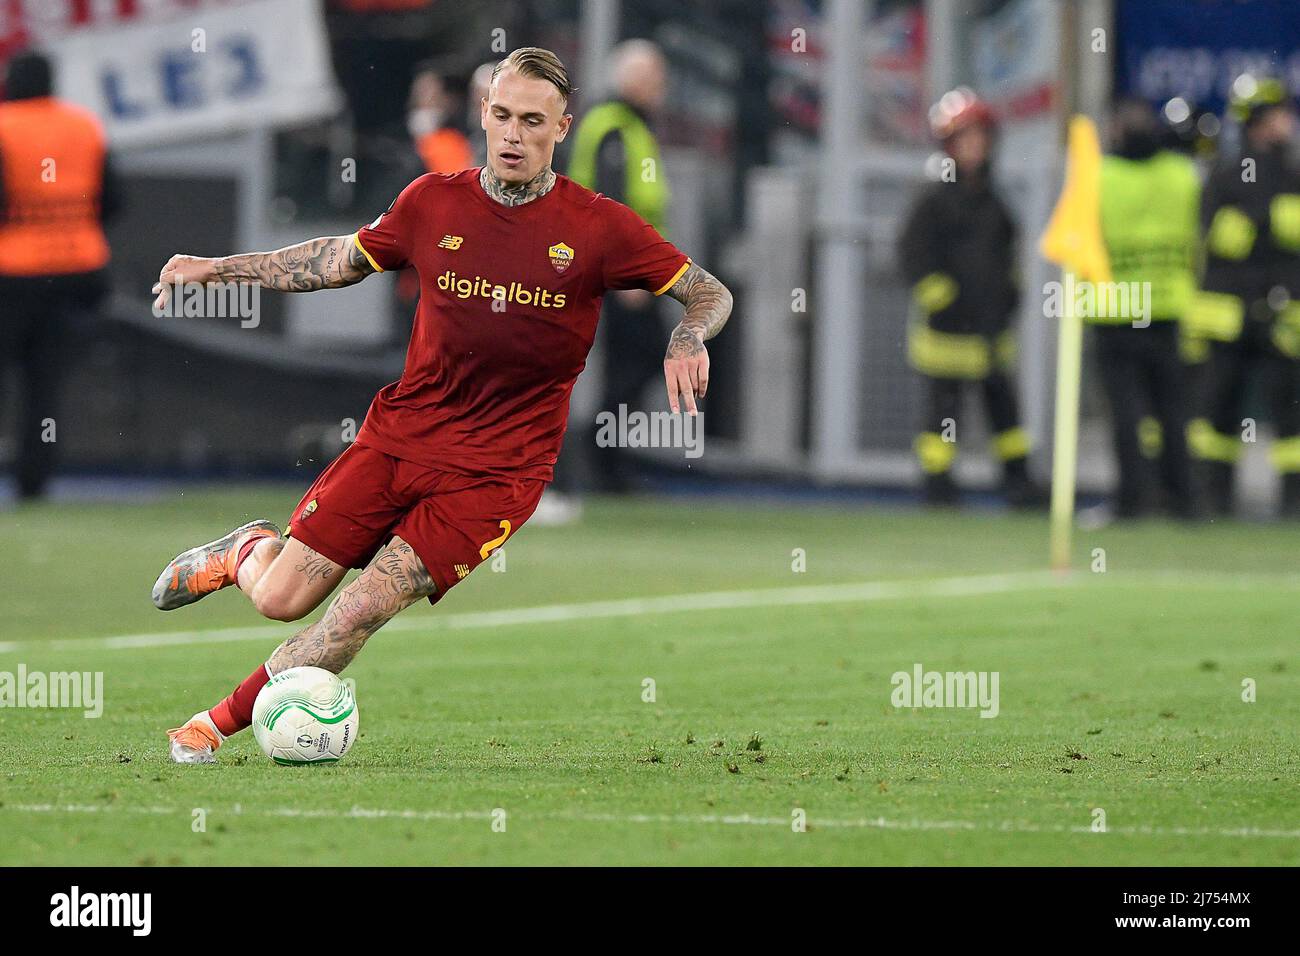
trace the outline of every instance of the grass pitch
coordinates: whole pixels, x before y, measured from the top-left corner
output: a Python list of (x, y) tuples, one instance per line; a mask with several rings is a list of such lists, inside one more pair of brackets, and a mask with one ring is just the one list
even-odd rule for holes
[[(106, 708), (98, 720), (64, 710), (0, 708), (0, 864), (1295, 864), (1300, 861), (1299, 773), (1300, 669), (1295, 640), (1295, 530), (1287, 526), (1142, 524), (1080, 535), (1076, 576), (1064, 581), (1045, 576), (1046, 518), (661, 500), (591, 503), (583, 524), (563, 529), (527, 528), (507, 546), (503, 572), (484, 564), (436, 608), (414, 607), (376, 636), (347, 674), (357, 681), (361, 734), (355, 750), (337, 767), (281, 768), (264, 758), (247, 732), (223, 746), (218, 767), (178, 767), (167, 763), (164, 732), (220, 698), (296, 626), (263, 622), (236, 592), (164, 616), (148, 603), (151, 582), (171, 555), (258, 515), (282, 521), (297, 487), (167, 493), (156, 503), (45, 506), (0, 514), (0, 670), (103, 671)], [(890, 675), (920, 663), (926, 670), (999, 672), (1000, 715), (982, 720), (974, 709), (894, 708)], [(1247, 678), (1258, 699), (1242, 701)], [(801, 548), (807, 570), (791, 570)]]

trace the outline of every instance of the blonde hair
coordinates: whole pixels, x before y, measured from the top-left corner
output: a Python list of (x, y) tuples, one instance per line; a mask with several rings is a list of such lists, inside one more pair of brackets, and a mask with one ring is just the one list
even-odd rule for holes
[(557, 88), (566, 102), (577, 89), (571, 85), (566, 67), (554, 53), (546, 49), (534, 47), (524, 47), (515, 50), (492, 68), (491, 83), (495, 83), (500, 73), (506, 70), (513, 70), (522, 76), (545, 80)]

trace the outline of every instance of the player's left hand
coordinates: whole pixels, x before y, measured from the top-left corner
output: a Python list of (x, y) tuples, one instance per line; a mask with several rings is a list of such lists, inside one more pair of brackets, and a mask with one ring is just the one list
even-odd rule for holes
[(687, 414), (694, 415), (698, 412), (696, 400), (704, 397), (707, 390), (709, 367), (709, 357), (702, 338), (698, 331), (679, 324), (672, 333), (664, 363), (664, 371), (670, 407), (673, 413), (680, 413), (683, 400)]

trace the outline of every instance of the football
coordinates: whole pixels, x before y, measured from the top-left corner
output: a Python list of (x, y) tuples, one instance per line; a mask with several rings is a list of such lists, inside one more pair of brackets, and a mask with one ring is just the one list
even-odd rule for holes
[(278, 764), (291, 765), (335, 763), (347, 753), (355, 741), (358, 730), (358, 712), (352, 688), (334, 674), (318, 667), (303, 666), (288, 669), (274, 676), (260, 691), (254, 705), (252, 726), (255, 738), (265, 754)]

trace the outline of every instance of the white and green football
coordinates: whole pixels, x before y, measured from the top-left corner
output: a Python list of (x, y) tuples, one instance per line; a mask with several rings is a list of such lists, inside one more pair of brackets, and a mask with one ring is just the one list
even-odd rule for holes
[(358, 711), (351, 686), (323, 668), (302, 666), (288, 669), (274, 676), (260, 691), (254, 705), (252, 726), (255, 738), (264, 753), (278, 764), (289, 765), (335, 763), (345, 755), (356, 740), (358, 729)]

